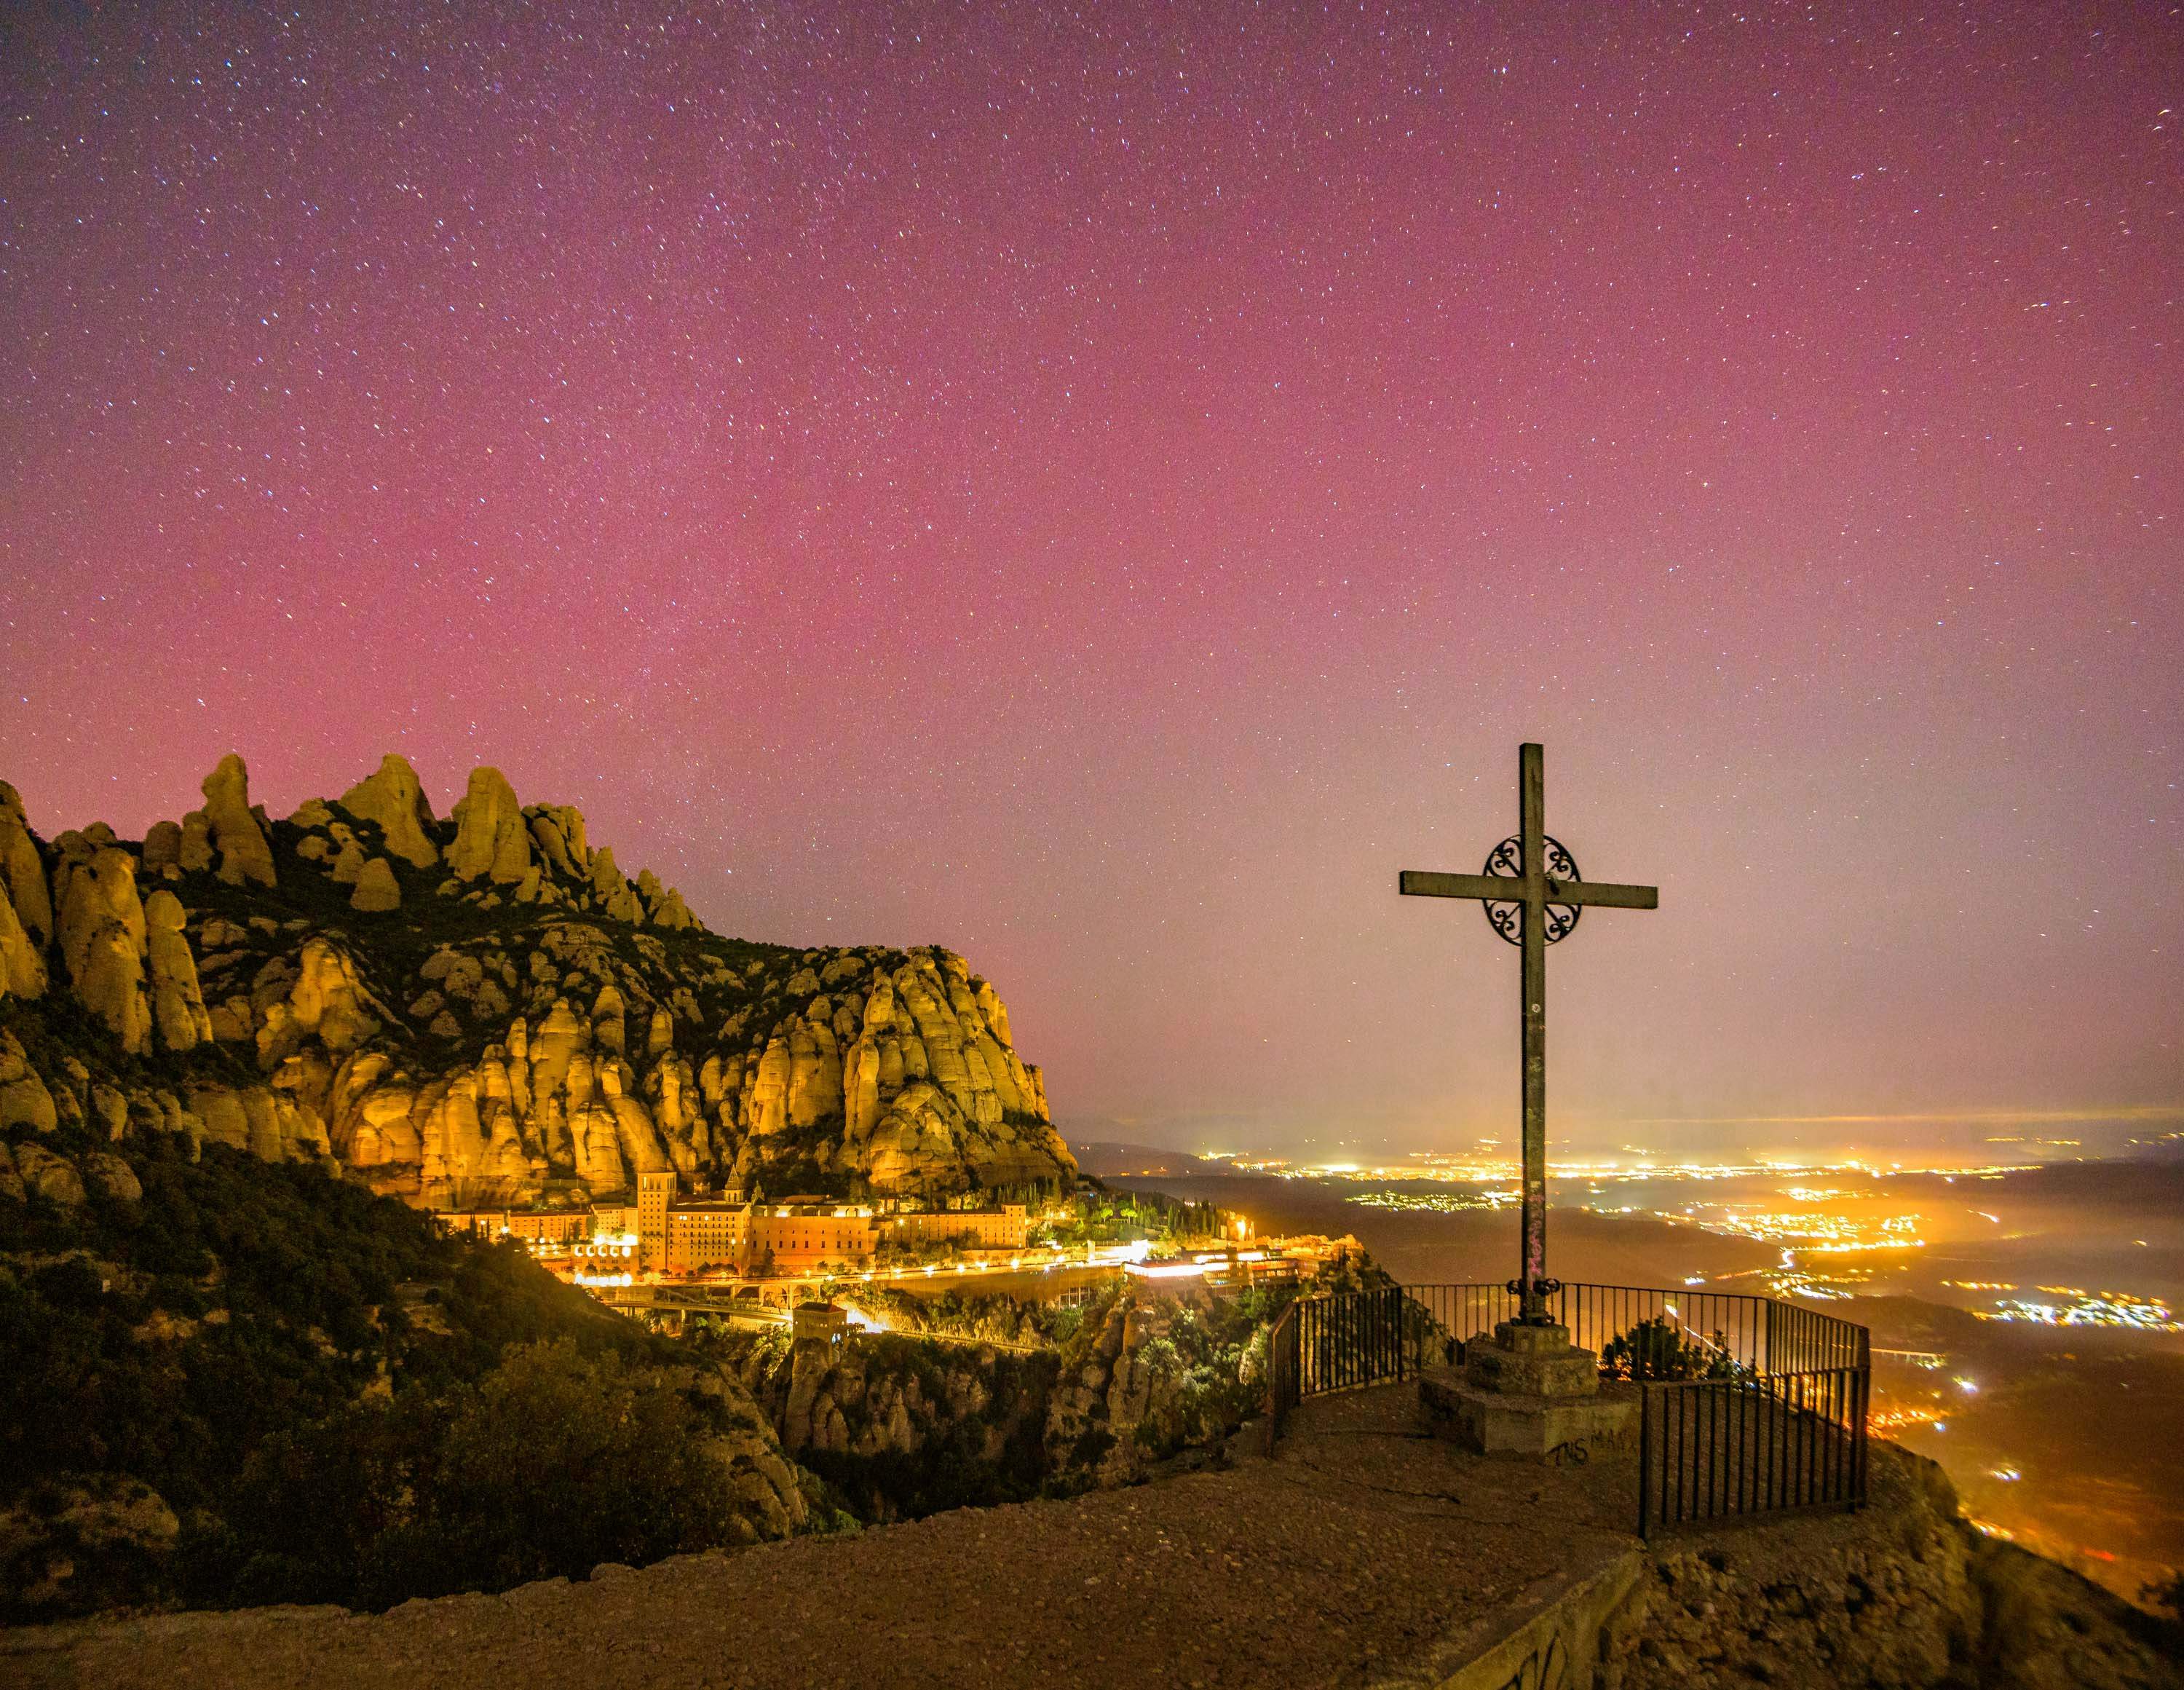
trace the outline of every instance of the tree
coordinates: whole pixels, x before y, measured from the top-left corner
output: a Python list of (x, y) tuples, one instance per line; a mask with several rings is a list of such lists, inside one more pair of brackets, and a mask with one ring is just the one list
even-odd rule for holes
[(442, 1407), (421, 1392), (410, 1392), (396, 1401), (369, 1397), (320, 1421), (272, 1434), (253, 1452), (234, 1490), (221, 1529), (208, 1533), (190, 1570), (198, 1598), (253, 1604), (392, 1599), (411, 1593), (400, 1567), (384, 1565), (384, 1553), (415, 1520), (415, 1485), (444, 1429)]
[(578, 1578), (603, 1560), (635, 1565), (735, 1541), (738, 1512), (730, 1473), (709, 1447), (710, 1428), (668, 1375), (656, 1369), (628, 1368), (611, 1352), (588, 1358), (564, 1340), (517, 1347), (457, 1411), (434, 1463), (421, 1528), (432, 1541), (412, 1545), (417, 1557), (439, 1559), (444, 1588), (495, 1588), (556, 1575)]

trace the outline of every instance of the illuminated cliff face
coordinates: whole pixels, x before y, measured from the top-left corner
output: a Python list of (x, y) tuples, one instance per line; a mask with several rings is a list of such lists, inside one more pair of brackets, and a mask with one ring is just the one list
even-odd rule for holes
[[(280, 823), (252, 808), (241, 761), (229, 758), (205, 784), (207, 806), (131, 845), (96, 828), (39, 842), (12, 802), (0, 805), (6, 1004), (50, 1052), (46, 1012), (72, 998), (67, 1057), (22, 1058), (21, 1109), (99, 1116), (114, 1132), (169, 1130), (229, 1142), (269, 1157), (336, 1157), (385, 1191), (439, 1207), (488, 1193), (502, 1202), (625, 1191), (644, 1174), (674, 1172), (685, 1185), (927, 1194), (1073, 1180), (1075, 1165), (1051, 1126), (1039, 1071), (1017, 1057), (1000, 998), (960, 957), (938, 948), (794, 951), (714, 936), (649, 872), (628, 881), (571, 808), (521, 806), (497, 770), (476, 770), (452, 821), (435, 820), (408, 765), (393, 757), (338, 800), (310, 800)], [(150, 1056), (161, 1083), (124, 1076), (119, 1060)]]

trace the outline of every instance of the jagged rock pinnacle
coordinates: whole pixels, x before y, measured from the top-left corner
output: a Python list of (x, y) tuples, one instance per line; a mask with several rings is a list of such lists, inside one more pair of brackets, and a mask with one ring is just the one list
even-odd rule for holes
[(377, 771), (343, 794), (340, 802), (353, 816), (380, 824), (387, 851), (419, 868), (432, 867), (441, 861), (438, 849), (425, 831), (434, 823), (431, 807), (415, 770), (403, 756), (391, 753), (385, 756)]
[(228, 753), (203, 783), (203, 814), (214, 848), (219, 852), (219, 878), (228, 884), (238, 885), (248, 881), (270, 886), (277, 883), (270, 845), (248, 800), (247, 767), (239, 754)]

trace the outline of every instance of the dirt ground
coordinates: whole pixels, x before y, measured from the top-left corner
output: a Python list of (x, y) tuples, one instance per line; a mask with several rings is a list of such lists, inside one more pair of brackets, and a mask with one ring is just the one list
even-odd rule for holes
[(31, 1687), (170, 1687), (174, 1689), (612, 1684), (617, 1690), (946, 1686), (1198, 1687), (1297, 1687), (1365, 1684), (1404, 1665), (1539, 1578), (1629, 1544), (1635, 1472), (1627, 1454), (1564, 1470), (1485, 1462), (1420, 1434), (1413, 1387), (1394, 1386), (1306, 1403), (1276, 1458), (1071, 1500), (961, 1512), (853, 1536), (811, 1538), (524, 1587), (503, 1594), (412, 1602), (381, 1616), (296, 1609), (170, 1616), (0, 1632), (0, 1682)]

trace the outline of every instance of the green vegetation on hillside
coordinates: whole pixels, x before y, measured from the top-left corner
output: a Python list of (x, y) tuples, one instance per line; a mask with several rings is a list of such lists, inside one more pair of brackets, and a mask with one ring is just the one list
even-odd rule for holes
[(685, 1392), (668, 1370), (630, 1364), (611, 1349), (588, 1354), (567, 1338), (515, 1347), (476, 1385), (437, 1397), (420, 1392), (360, 1400), (327, 1418), (266, 1438), (245, 1464), (218, 1539), (203, 1546), (190, 1570), (198, 1597), (251, 1603), (334, 1599), (376, 1608), (410, 1596), (507, 1587), (549, 1576), (581, 1576), (604, 1560), (638, 1565), (668, 1554), (744, 1542), (730, 1469), (706, 1447), (723, 1430), (722, 1404)]
[(1050, 1224), (1045, 1230), (1051, 1242), (1066, 1247), (1146, 1241), (1159, 1246), (1209, 1245), (1223, 1239), (1234, 1219), (1213, 1204), (1191, 1202), (1156, 1191), (1109, 1187), (1100, 1180), (1089, 1180), (1069, 1199), (1070, 1218)]
[(443, 1235), (427, 1216), (302, 1164), (273, 1164), (211, 1144), (193, 1164), (185, 1141), (153, 1136), (114, 1147), (143, 1187), (138, 1201), (87, 1181), (81, 1202), (0, 1196), (0, 1615), (20, 1620), (115, 1605), (331, 1600), (370, 1605), (705, 1547), (781, 1533), (803, 1510), (793, 1496), (755, 1525), (731, 1483), (738, 1468), (770, 1461), (775, 1496), (799, 1483), (743, 1399), (672, 1346), (560, 1285), (514, 1248)]

